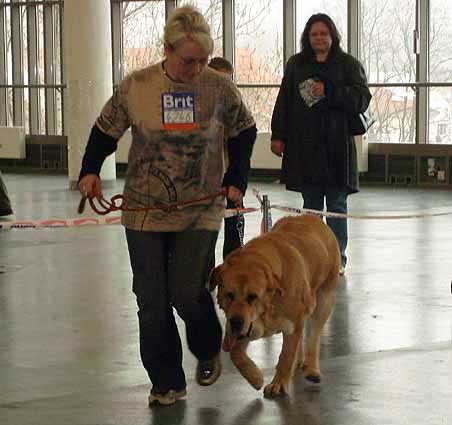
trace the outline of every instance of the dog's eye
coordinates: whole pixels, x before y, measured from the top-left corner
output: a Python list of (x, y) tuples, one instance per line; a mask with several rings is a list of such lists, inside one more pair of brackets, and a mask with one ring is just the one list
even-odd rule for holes
[(235, 300), (234, 299), (234, 294), (232, 292), (228, 292), (227, 294), (226, 292), (226, 297), (231, 301)]
[(247, 302), (250, 304), (251, 304), (257, 299), (257, 295), (255, 294), (249, 294), (247, 298)]

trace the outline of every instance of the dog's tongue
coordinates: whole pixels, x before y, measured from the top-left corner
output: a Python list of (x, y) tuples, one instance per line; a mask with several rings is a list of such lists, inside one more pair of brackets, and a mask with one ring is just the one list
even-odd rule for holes
[(236, 339), (232, 335), (228, 334), (226, 334), (224, 338), (222, 347), (225, 352), (230, 352), (234, 345), (235, 345)]

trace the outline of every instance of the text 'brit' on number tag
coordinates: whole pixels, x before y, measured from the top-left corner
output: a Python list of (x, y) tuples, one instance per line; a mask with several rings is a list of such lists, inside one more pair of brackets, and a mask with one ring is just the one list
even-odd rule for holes
[(162, 93), (162, 128), (166, 130), (194, 130), (197, 126), (195, 122), (195, 97), (194, 93), (186, 92), (175, 92), (173, 93)]

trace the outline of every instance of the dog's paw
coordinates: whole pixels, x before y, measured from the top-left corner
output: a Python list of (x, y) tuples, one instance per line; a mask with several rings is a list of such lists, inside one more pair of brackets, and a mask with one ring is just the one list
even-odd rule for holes
[(281, 382), (273, 382), (264, 387), (264, 396), (270, 398), (274, 398), (278, 397), (285, 396), (288, 394), (288, 385), (284, 384)]
[(302, 366), (302, 368), (303, 374), (305, 379), (313, 383), (320, 383), (321, 381), (321, 375), (319, 370), (309, 367), (306, 364)]

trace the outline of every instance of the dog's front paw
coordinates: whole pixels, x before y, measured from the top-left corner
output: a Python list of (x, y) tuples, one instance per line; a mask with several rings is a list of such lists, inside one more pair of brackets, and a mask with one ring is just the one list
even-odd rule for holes
[(243, 347), (238, 344), (232, 349), (231, 354), (231, 359), (234, 364), (242, 375), (255, 389), (260, 390), (264, 384), (264, 380), (263, 375), (261, 371), (251, 359), (246, 355), (246, 351), (244, 351)]
[(287, 395), (288, 393), (288, 383), (285, 383), (273, 380), (273, 382), (267, 385), (264, 389), (264, 396), (266, 397), (273, 398)]
[(306, 380), (307, 380), (313, 383), (320, 383), (321, 381), (321, 375), (319, 370), (308, 366), (305, 363), (302, 367), (303, 374)]

